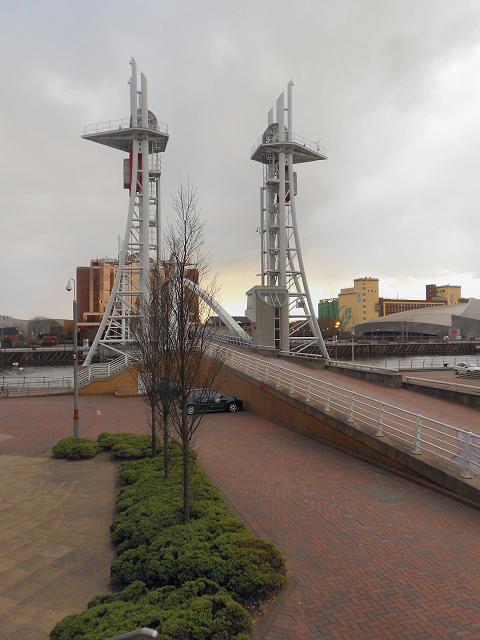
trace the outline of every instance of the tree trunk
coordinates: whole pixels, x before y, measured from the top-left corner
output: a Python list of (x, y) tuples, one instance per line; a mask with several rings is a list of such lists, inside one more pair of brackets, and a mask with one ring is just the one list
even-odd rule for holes
[(169, 443), (168, 420), (168, 412), (163, 411), (163, 444), (164, 450), (163, 454), (164, 464), (164, 476), (167, 480), (169, 477)]
[(152, 446), (152, 457), (155, 458), (156, 456), (156, 430), (155, 411), (155, 407), (153, 403), (152, 402), (151, 409), (151, 424)]
[(189, 462), (189, 449), (188, 426), (185, 401), (184, 400), (182, 415), (182, 434), (183, 456), (183, 521), (187, 523), (190, 519), (190, 485)]

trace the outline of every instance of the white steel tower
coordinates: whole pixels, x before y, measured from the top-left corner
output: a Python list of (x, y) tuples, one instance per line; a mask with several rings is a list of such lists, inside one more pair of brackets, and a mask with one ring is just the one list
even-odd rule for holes
[[(297, 174), (293, 170), (294, 164), (326, 159), (324, 149), (316, 142), (312, 142), (294, 134), (292, 127), (292, 80), (287, 87), (287, 107), (283, 91), (276, 103), (276, 118), (275, 122), (273, 107), (268, 114), (268, 127), (253, 148), (251, 158), (264, 164), (260, 222), (261, 252), (261, 285), (269, 287), (287, 287), (289, 300), (289, 350), (300, 352), (316, 344), (325, 358), (329, 358), (320, 330), (308, 287), (300, 246), (295, 201), (297, 190)], [(311, 337), (302, 337), (306, 326), (310, 327)]]
[(119, 263), (110, 297), (98, 331), (85, 361), (86, 366), (90, 364), (99, 344), (121, 353), (132, 340), (130, 329), (131, 321), (139, 315), (142, 303), (148, 296), (150, 270), (159, 255), (160, 231), (160, 182), (161, 166), (159, 153), (165, 151), (168, 140), (168, 127), (160, 125), (152, 112), (148, 110), (147, 81), (142, 72), (140, 90), (137, 92), (137, 70), (135, 60), (131, 58), (132, 74), (130, 81), (130, 97), (131, 115), (129, 119), (86, 126), (83, 138), (118, 149), (130, 155), (124, 162), (124, 186), (130, 190), (128, 213), (124, 239), (120, 246)]

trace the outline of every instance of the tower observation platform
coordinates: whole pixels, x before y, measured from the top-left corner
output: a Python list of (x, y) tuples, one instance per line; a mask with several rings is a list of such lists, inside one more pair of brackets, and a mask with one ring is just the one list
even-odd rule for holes
[(286, 139), (281, 141), (279, 137), (278, 124), (275, 123), (269, 126), (265, 132), (259, 139), (252, 148), (251, 153), (251, 159), (266, 164), (270, 164), (272, 159), (272, 152), (279, 153), (282, 149), (286, 153), (292, 153), (293, 164), (308, 162), (327, 159), (324, 148), (320, 146), (318, 142), (314, 142), (295, 134), (291, 134), (286, 131)]

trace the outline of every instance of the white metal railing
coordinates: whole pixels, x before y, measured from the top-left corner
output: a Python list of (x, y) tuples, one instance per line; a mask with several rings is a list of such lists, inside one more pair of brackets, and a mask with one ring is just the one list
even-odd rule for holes
[(398, 373), (399, 370), (391, 366), (385, 367), (378, 367), (374, 365), (367, 365), (365, 364), (346, 361), (334, 360), (329, 360), (329, 366), (333, 368), (339, 368), (356, 370), (376, 372), (383, 373)]
[(3, 378), (2, 386), (8, 389), (9, 393), (16, 394), (16, 393), (29, 396), (31, 392), (41, 390), (46, 391), (47, 395), (54, 391), (58, 391), (60, 389), (73, 389), (73, 380), (70, 378), (53, 378), (49, 379), (43, 378)]
[[(84, 135), (90, 135), (96, 133), (102, 133), (117, 130), (127, 129), (131, 127), (131, 123), (130, 118), (125, 118), (123, 119), (91, 124), (84, 126)], [(151, 130), (163, 133), (168, 134), (168, 125), (161, 123), (157, 123), (158, 127), (154, 127), (150, 123), (148, 128)]]
[(119, 373), (128, 368), (135, 362), (135, 356), (130, 354), (125, 354), (107, 363), (90, 365), (80, 370), (78, 374), (78, 382), (80, 386), (96, 378), (108, 378)]
[(461, 477), (471, 478), (470, 470), (480, 472), (480, 436), (433, 419), (329, 383), (277, 364), (271, 361), (261, 359), (243, 352), (212, 344), (209, 348), (209, 353), (216, 353), (220, 348), (224, 363), (275, 387), (286, 389), (289, 393), (298, 395), (307, 401), (318, 404), (327, 412), (334, 410), (346, 417), (347, 422), (359, 422), (371, 428), (376, 437), (382, 437), (386, 434), (407, 444), (415, 455), (419, 455), (423, 451), (462, 466)]
[[(322, 155), (325, 155), (325, 151), (324, 147), (320, 146), (319, 142), (311, 141), (296, 134), (291, 133), (289, 137), (289, 140), (284, 142), (293, 142), (297, 144)], [(256, 142), (253, 146), (251, 150), (251, 154), (252, 156), (261, 144), (280, 143), (278, 137), (273, 137), (266, 142), (263, 141), (263, 134)]]
[(480, 387), (478, 386), (438, 380), (408, 376), (405, 377), (406, 382), (413, 382), (418, 383), (424, 386), (439, 388), (443, 387), (449, 390), (459, 391), (467, 391), (471, 393), (480, 393)]
[[(66, 389), (73, 390), (73, 377), (53, 378), (35, 378), (21, 377), (17, 378), (4, 377), (0, 378), (1, 386), (5, 387), (14, 394), (17, 392), (29, 396), (31, 391), (40, 390), (45, 390), (48, 394), (59, 389)], [(100, 378), (105, 379), (118, 374), (133, 365), (135, 361), (135, 353), (123, 355), (105, 364), (94, 364), (79, 370), (78, 375), (78, 384), (81, 386), (92, 380)]]
[(248, 348), (251, 347), (251, 340), (241, 336), (228, 329), (224, 330), (217, 329), (213, 329), (210, 334), (211, 338), (229, 344), (246, 347)]
[(443, 367), (450, 368), (459, 362), (467, 362), (478, 366), (480, 362), (480, 357), (472, 356), (448, 356), (444, 357), (436, 357), (424, 358), (420, 357), (407, 359), (392, 359), (388, 358), (384, 363), (375, 365), (378, 368), (390, 369), (391, 370), (395, 369), (399, 371), (417, 370), (441, 368)]

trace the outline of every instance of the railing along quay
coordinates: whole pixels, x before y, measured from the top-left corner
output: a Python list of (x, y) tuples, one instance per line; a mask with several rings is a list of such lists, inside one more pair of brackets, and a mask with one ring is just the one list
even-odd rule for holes
[(73, 390), (73, 382), (71, 378), (53, 378), (49, 379), (45, 378), (11, 378), (3, 377), (1, 386), (8, 389), (9, 397), (22, 396), (39, 395), (39, 393), (48, 395), (52, 393), (57, 393), (61, 391), (68, 393)]
[[(61, 390), (67, 393), (73, 391), (73, 377), (53, 378), (35, 378), (23, 377), (13, 378), (4, 376), (0, 378), (0, 386), (7, 388), (11, 397), (19, 396), (32, 395), (36, 392), (42, 392), (48, 394), (53, 393), (57, 393)], [(105, 379), (120, 373), (130, 367), (135, 361), (135, 355), (123, 355), (107, 363), (101, 364), (94, 364), (79, 370), (78, 377), (78, 383), (80, 387), (87, 383), (96, 379)]]
[(347, 423), (359, 422), (371, 428), (379, 439), (386, 435), (407, 444), (415, 455), (420, 455), (424, 451), (462, 467), (461, 478), (472, 478), (470, 471), (480, 472), (480, 436), (436, 420), (326, 382), (272, 362), (218, 345), (211, 345), (209, 351), (212, 355), (220, 350), (226, 364), (274, 387), (281, 388), (291, 394), (296, 394), (308, 402), (319, 405), (325, 412), (336, 411), (346, 418)]
[[(450, 382), (410, 376), (406, 376), (405, 379), (406, 382), (412, 382), (426, 386), (436, 388), (445, 388), (449, 390), (467, 392), (469, 393), (480, 394), (480, 386), (471, 385), (454, 382)], [(464, 377), (470, 378), (466, 376)], [(479, 379), (478, 377), (475, 379)]]

